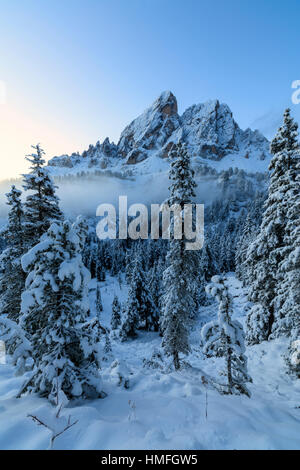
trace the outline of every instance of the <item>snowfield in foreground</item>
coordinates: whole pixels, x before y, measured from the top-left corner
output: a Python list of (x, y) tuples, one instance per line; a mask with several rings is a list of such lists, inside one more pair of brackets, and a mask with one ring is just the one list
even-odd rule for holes
[[(63, 410), (62, 415), (70, 416), (79, 422), (55, 440), (54, 449), (270, 449), (300, 449), (300, 381), (288, 377), (281, 355), (287, 345), (286, 340), (278, 340), (247, 348), (249, 372), (254, 382), (248, 386), (253, 397), (221, 395), (210, 386), (203, 383), (203, 377), (223, 380), (217, 373), (222, 367), (222, 359), (204, 359), (200, 346), (200, 326), (195, 325), (191, 338), (192, 352), (186, 360), (187, 366), (179, 372), (165, 373), (161, 370), (143, 367), (143, 359), (149, 359), (154, 349), (160, 347), (161, 339), (156, 333), (140, 333), (138, 339), (124, 343), (112, 340), (113, 357), (102, 366), (103, 389), (107, 394), (107, 398), (71, 404)], [(14, 376), (14, 371), (8, 363), (0, 366), (0, 449), (48, 449), (50, 434), (45, 428), (38, 426), (29, 418), (28, 414), (50, 415), (52, 408), (48, 401), (35, 396), (27, 396), (17, 400), (15, 397), (24, 378)], [(117, 281), (111, 277), (101, 284), (104, 310), (102, 320), (104, 326), (109, 326), (112, 300), (115, 292), (123, 300), (128, 292), (124, 284), (120, 287)], [(234, 304), (235, 317), (243, 323), (247, 303), (239, 282), (231, 275), (230, 281)], [(217, 312), (217, 305), (200, 310), (201, 318), (211, 319)], [(128, 388), (124, 388), (124, 379), (120, 385), (119, 373), (128, 380)], [(119, 359), (119, 365), (112, 368), (111, 363)]]

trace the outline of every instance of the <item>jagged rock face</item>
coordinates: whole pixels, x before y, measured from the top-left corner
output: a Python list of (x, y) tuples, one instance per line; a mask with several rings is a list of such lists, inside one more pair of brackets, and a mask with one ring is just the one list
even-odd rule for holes
[(70, 156), (66, 155), (63, 155), (59, 157), (54, 157), (48, 161), (48, 165), (53, 166), (57, 166), (61, 167), (72, 168), (84, 160), (88, 161), (88, 167), (91, 168), (98, 165), (102, 169), (108, 166), (107, 162), (111, 159), (118, 157), (118, 147), (114, 143), (110, 143), (109, 138), (106, 138), (101, 145), (99, 141), (98, 141), (95, 146), (91, 145), (89, 146), (88, 150), (84, 151), (81, 155), (78, 153), (74, 153)]
[(146, 159), (150, 151), (161, 151), (165, 143), (176, 129), (180, 126), (180, 120), (178, 114), (177, 101), (174, 95), (170, 92), (163, 92), (160, 96), (143, 114), (136, 119), (122, 132), (118, 145), (119, 152), (128, 164), (134, 164)]
[(67, 155), (57, 156), (48, 161), (48, 165), (53, 166), (69, 168), (73, 168), (80, 160), (80, 154), (72, 154), (71, 156)]
[(195, 157), (201, 157), (208, 160), (220, 160), (228, 154), (235, 154), (242, 158), (250, 158), (254, 155), (256, 159), (264, 160), (269, 154), (269, 144), (266, 138), (258, 131), (252, 131), (251, 129), (241, 130), (233, 118), (231, 110), (226, 104), (222, 104), (217, 100), (213, 100), (200, 104), (191, 106), (179, 117), (178, 112), (177, 101), (172, 92), (168, 91), (161, 94), (157, 100), (143, 113), (128, 125), (121, 134), (118, 145), (111, 143), (107, 137), (102, 144), (98, 141), (95, 146), (91, 145), (82, 155), (72, 154), (70, 158), (66, 155), (55, 157), (48, 164), (52, 166), (73, 167), (81, 162), (86, 161), (89, 168), (93, 167), (106, 168), (119, 162), (124, 165), (135, 165), (153, 155), (167, 159), (174, 143), (185, 142), (191, 155)]
[(214, 159), (220, 159), (227, 153), (239, 150), (238, 142), (240, 130), (233, 118), (229, 107), (225, 104), (220, 104), (218, 100), (214, 100), (203, 104), (195, 105), (187, 109), (182, 116), (181, 120), (183, 129), (183, 139), (188, 145), (193, 156), (201, 155), (202, 157)]

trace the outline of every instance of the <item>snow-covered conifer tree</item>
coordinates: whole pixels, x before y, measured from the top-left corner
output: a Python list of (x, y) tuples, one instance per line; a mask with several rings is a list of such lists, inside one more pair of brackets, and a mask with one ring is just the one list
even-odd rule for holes
[(128, 297), (126, 303), (124, 307), (123, 316), (122, 314), (123, 319), (120, 331), (120, 337), (122, 341), (126, 341), (129, 338), (135, 338), (137, 335), (136, 329), (137, 331), (139, 324), (139, 317), (138, 313), (139, 311), (139, 305), (138, 301), (134, 295), (132, 288), (130, 286), (128, 293)]
[[(255, 304), (248, 314), (247, 323), (247, 339), (250, 344), (258, 343), (280, 333), (278, 324), (283, 325), (281, 308), (278, 304), (278, 285), (280, 281), (279, 267), (284, 270), (286, 265), (286, 258), (295, 247), (287, 245), (288, 232), (287, 227), (294, 201), (292, 196), (299, 186), (296, 182), (297, 172), (296, 167), (299, 160), (299, 145), (297, 139), (297, 125), (290, 116), (289, 108), (284, 114), (284, 122), (271, 144), (271, 151), (273, 155), (269, 168), (271, 173), (268, 195), (264, 208), (264, 212), (259, 234), (249, 248), (246, 261), (249, 273), (251, 273), (249, 299)], [(280, 305), (284, 304), (281, 298)]]
[(117, 296), (115, 295), (113, 300), (112, 307), (111, 327), (112, 330), (117, 330), (121, 325), (121, 317), (120, 313), (121, 307)]
[(0, 334), (1, 338), (5, 343), (6, 353), (11, 355), (11, 363), (16, 367), (15, 371), (16, 375), (21, 375), (25, 373), (27, 367), (30, 369), (32, 365), (32, 359), (30, 366), (27, 361), (30, 360), (32, 355), (32, 350), (30, 342), (26, 336), (25, 332), (18, 323), (8, 318), (4, 314), (0, 318)]
[[(283, 196), (282, 202), (286, 216), (286, 221), (285, 230), (282, 247), (280, 249), (280, 256), (281, 260), (278, 265), (276, 276), (277, 284), (276, 295), (274, 301), (274, 322), (272, 328), (272, 338), (284, 335), (295, 341), (300, 337), (300, 236), (300, 149), (289, 155), (289, 168), (286, 174), (285, 194)], [(275, 251), (276, 259), (280, 258)]]
[(245, 355), (244, 336), (242, 325), (237, 321), (232, 320), (232, 299), (230, 294), (226, 285), (226, 278), (221, 276), (214, 276), (211, 283), (206, 287), (207, 293), (216, 298), (219, 303), (218, 320), (207, 323), (203, 328), (201, 332), (202, 340), (204, 344), (204, 353), (209, 357), (213, 356), (224, 357), (226, 362), (227, 389), (227, 393), (231, 394), (236, 393), (242, 393), (251, 396), (245, 384), (252, 381), (247, 371), (247, 359)]
[(83, 264), (81, 254), (82, 244), (84, 239), (81, 224), (72, 224), (67, 221), (52, 224), (40, 242), (21, 258), (24, 271), (28, 273), (26, 284), (26, 289), (22, 296), (22, 310), (21, 325), (25, 330), (31, 341), (33, 358), (35, 363), (33, 374), (23, 387), (20, 394), (27, 392), (36, 392), (54, 401), (58, 390), (62, 390), (68, 398), (83, 397), (95, 397), (101, 395), (101, 383), (98, 371), (99, 365), (97, 358), (97, 346), (95, 342), (100, 339), (92, 337), (91, 332), (98, 332), (97, 327), (90, 328), (87, 320), (89, 313), (88, 286), (90, 279), (90, 274)]
[(99, 284), (97, 284), (96, 293), (96, 310), (99, 317), (100, 314), (103, 310), (102, 298), (101, 294), (101, 290)]
[(25, 275), (21, 265), (21, 256), (23, 255), (25, 243), (24, 236), (24, 215), (21, 200), (21, 191), (17, 190), (15, 186), (12, 186), (11, 190), (7, 195), (7, 203), (10, 207), (8, 218), (8, 224), (2, 232), (2, 235), (8, 247), (0, 254), (0, 313), (5, 313), (10, 320), (18, 321), (20, 312), (21, 296), (25, 283)]
[(56, 220), (62, 220), (63, 216), (59, 206), (59, 200), (55, 193), (56, 188), (47, 170), (44, 166), (45, 162), (43, 158), (45, 153), (39, 144), (32, 148), (37, 152), (29, 155), (25, 158), (31, 163), (30, 173), (23, 175), (24, 179), (23, 189), (30, 192), (26, 199), (25, 206), (25, 231), (27, 247), (30, 248), (39, 242), (40, 238), (47, 230), (52, 222)]
[(158, 331), (158, 311), (151, 296), (151, 293), (147, 285), (145, 273), (143, 269), (139, 250), (136, 250), (136, 255), (134, 261), (133, 269), (130, 278), (130, 282), (128, 295), (128, 299), (126, 305), (124, 321), (122, 325), (122, 337), (124, 340), (126, 336), (135, 336), (135, 328), (141, 328), (150, 331)]
[(211, 278), (211, 277), (217, 273), (217, 268), (215, 260), (215, 257), (211, 251), (208, 241), (209, 237), (207, 234), (206, 240), (200, 254), (199, 271), (199, 282), (198, 289), (199, 303), (203, 305), (207, 303), (208, 299), (205, 291), (205, 287), (207, 283)]
[[(182, 239), (175, 239), (171, 237), (169, 251), (166, 259), (167, 267), (163, 274), (163, 289), (164, 293), (162, 299), (162, 314), (160, 322), (163, 339), (162, 344), (166, 355), (171, 356), (176, 370), (180, 368), (180, 354), (187, 354), (189, 351), (189, 331), (191, 319), (195, 314), (196, 307), (195, 296), (197, 282), (195, 276), (198, 272), (195, 266), (198, 259), (194, 251), (185, 249), (186, 238), (183, 235)], [(184, 145), (178, 144), (173, 150), (171, 154), (172, 159), (169, 176), (171, 182), (170, 189), (169, 205), (179, 204), (183, 210), (184, 204), (190, 204), (195, 196), (194, 190), (196, 186), (194, 179), (194, 172), (191, 168), (189, 155)]]

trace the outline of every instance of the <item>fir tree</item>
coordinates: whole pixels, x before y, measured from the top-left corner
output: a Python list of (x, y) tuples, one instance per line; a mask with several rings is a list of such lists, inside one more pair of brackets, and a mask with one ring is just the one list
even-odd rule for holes
[(52, 221), (64, 219), (62, 213), (59, 207), (59, 200), (55, 193), (56, 187), (50, 177), (46, 168), (44, 167), (45, 161), (43, 157), (45, 153), (39, 144), (32, 148), (37, 152), (30, 155), (25, 158), (31, 163), (30, 173), (23, 175), (24, 179), (23, 189), (30, 192), (26, 199), (25, 206), (25, 232), (27, 247), (30, 248), (39, 242), (40, 238), (48, 229)]
[(96, 293), (96, 310), (98, 315), (98, 317), (103, 310), (103, 307), (101, 294), (101, 290), (99, 284), (97, 284)]
[(244, 335), (242, 326), (239, 322), (232, 320), (232, 298), (225, 283), (227, 279), (221, 276), (214, 276), (211, 283), (206, 287), (207, 293), (216, 298), (219, 303), (218, 317), (217, 321), (212, 321), (204, 326), (201, 333), (204, 344), (204, 353), (209, 357), (214, 356), (221, 357), (225, 357), (226, 364), (227, 388), (227, 393), (231, 394), (236, 393), (242, 393), (251, 396), (245, 384), (252, 381), (247, 372), (247, 359), (245, 355), (244, 339)]
[[(274, 323), (272, 327), (272, 338), (284, 335), (295, 340), (300, 337), (300, 237), (300, 150), (294, 154), (290, 155), (290, 164), (286, 176), (285, 194), (281, 202), (285, 207), (286, 219), (285, 232), (283, 240), (283, 245), (280, 249), (280, 255), (281, 261), (279, 262), (276, 276), (277, 284), (277, 289), (274, 301)], [(277, 252), (275, 252), (276, 260), (278, 257)]]
[(81, 250), (84, 237), (79, 224), (72, 225), (67, 221), (52, 224), (41, 241), (22, 257), (22, 267), (28, 274), (26, 282), (26, 290), (22, 296), (22, 313), (21, 324), (31, 341), (35, 367), (32, 375), (21, 390), (20, 394), (27, 392), (37, 392), (53, 401), (59, 389), (63, 391), (68, 398), (101, 396), (100, 379), (98, 374), (99, 364), (97, 358), (97, 342), (100, 328), (96, 324), (94, 319), (92, 328), (86, 320), (89, 314), (88, 287), (90, 279), (90, 274), (83, 264), (81, 256)]
[(111, 325), (111, 329), (113, 330), (117, 330), (121, 325), (121, 317), (120, 313), (121, 307), (117, 296), (115, 295), (113, 300), (112, 307)]
[(268, 195), (265, 205), (260, 231), (255, 241), (251, 244), (247, 253), (247, 262), (248, 270), (251, 274), (250, 279), (251, 285), (249, 295), (249, 299), (256, 304), (250, 312), (247, 321), (247, 339), (250, 344), (258, 343), (271, 337), (280, 334), (278, 324), (282, 324), (282, 312), (277, 303), (278, 282), (280, 278), (278, 267), (286, 266), (286, 257), (293, 247), (287, 247), (287, 225), (293, 199), (292, 196), (297, 174), (296, 168), (298, 160), (299, 146), (297, 139), (297, 125), (290, 116), (290, 111), (286, 110), (284, 117), (284, 122), (271, 144), (271, 149), (273, 156), (269, 167), (271, 174)]
[(126, 336), (135, 336), (135, 329), (140, 328), (150, 331), (158, 331), (158, 312), (156, 308), (147, 285), (145, 273), (143, 269), (139, 249), (136, 253), (133, 270), (130, 277), (130, 282), (128, 296), (125, 313), (125, 320), (122, 326), (122, 334), (123, 340)]
[(25, 283), (25, 275), (21, 265), (21, 256), (23, 255), (25, 243), (24, 236), (24, 215), (21, 200), (21, 191), (12, 186), (11, 190), (7, 195), (7, 203), (10, 207), (8, 218), (8, 223), (2, 234), (8, 247), (0, 254), (0, 313), (6, 313), (11, 320), (18, 321), (20, 310), (21, 300), (21, 296)]
[(137, 335), (137, 330), (139, 323), (139, 305), (138, 301), (134, 295), (134, 290), (130, 287), (128, 293), (128, 298), (124, 308), (122, 325), (120, 331), (120, 337), (122, 341), (126, 341), (129, 338), (135, 338)]
[[(185, 249), (185, 243), (186, 241), (183, 235), (182, 239), (177, 239), (171, 238), (169, 251), (166, 259), (167, 267), (163, 274), (163, 289), (164, 293), (162, 299), (162, 314), (160, 322), (163, 339), (162, 344), (166, 355), (172, 356), (175, 370), (180, 369), (180, 354), (186, 354), (190, 351), (189, 342), (189, 331), (191, 320), (195, 313), (196, 307), (195, 299), (196, 285), (195, 272), (197, 272), (194, 252)], [(173, 149), (171, 156), (172, 158), (169, 176), (171, 182), (170, 189), (169, 205), (179, 204), (183, 210), (185, 204), (191, 204), (195, 194), (194, 190), (196, 186), (194, 179), (194, 172), (191, 168), (190, 163), (190, 158), (186, 149), (183, 145), (179, 144)]]

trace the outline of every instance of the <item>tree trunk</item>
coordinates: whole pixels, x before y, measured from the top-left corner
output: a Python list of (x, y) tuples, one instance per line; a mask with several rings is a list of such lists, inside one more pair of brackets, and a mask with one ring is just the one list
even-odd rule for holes
[(180, 369), (179, 356), (177, 351), (173, 353), (173, 359), (175, 370), (179, 370)]
[(232, 394), (232, 386), (233, 388), (232, 375), (231, 352), (230, 348), (228, 348), (227, 353), (227, 369), (228, 387), (228, 393), (231, 394)]

